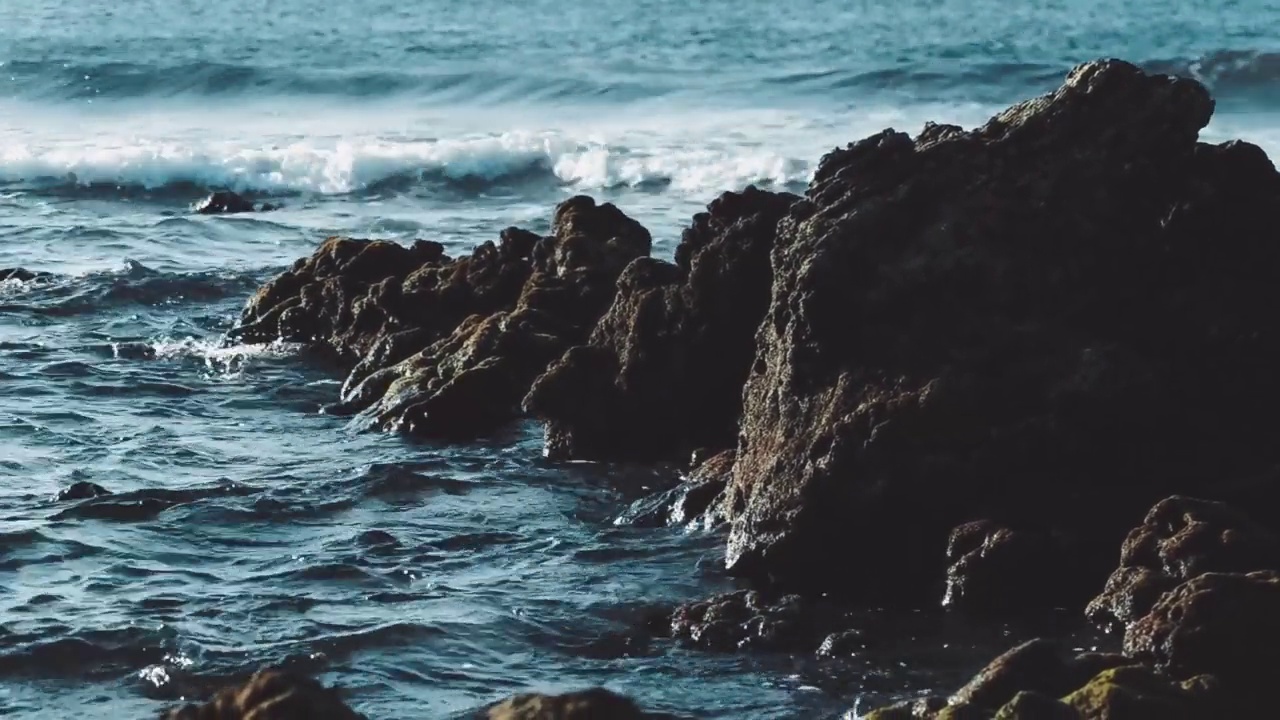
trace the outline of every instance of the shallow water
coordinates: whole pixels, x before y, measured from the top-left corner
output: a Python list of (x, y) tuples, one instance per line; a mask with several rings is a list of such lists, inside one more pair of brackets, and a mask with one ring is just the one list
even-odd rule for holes
[[(505, 3), (331, 3), (0, 1), (0, 265), (56, 272), (52, 281), (0, 285), (0, 716), (71, 717), (91, 707), (115, 717), (139, 717), (266, 663), (292, 663), (346, 687), (354, 705), (376, 719), (446, 717), (515, 691), (606, 684), (656, 707), (708, 718), (829, 718), (887, 697), (953, 686), (986, 657), (1034, 629), (977, 626), (926, 614), (868, 610), (864, 622), (893, 636), (880, 650), (843, 662), (781, 656), (718, 656), (681, 649), (636, 631), (655, 608), (732, 587), (719, 571), (720, 539), (705, 534), (616, 524), (628, 503), (677, 481), (675, 469), (545, 463), (532, 425), (474, 445), (445, 447), (350, 431), (317, 409), (336, 395), (340, 374), (295, 347), (223, 348), (221, 338), (254, 288), (330, 234), (441, 240), (459, 253), (513, 223), (545, 231), (553, 203), (579, 191), (614, 201), (653, 230), (659, 253), (670, 253), (687, 218), (722, 190), (760, 185), (801, 188), (825, 150), (889, 126), (914, 132), (928, 119), (975, 125), (1001, 106), (1052, 88), (1074, 62), (1111, 55), (1204, 79), (1220, 101), (1208, 138), (1243, 137), (1279, 150), (1280, 5), (1264, 2), (1219, 3), (1212, 10), (1150, 0), (1119, 6), (1090, 1), (760, 2)], [(280, 212), (240, 217), (193, 217), (189, 203), (224, 185), (285, 204)], [(116, 494), (78, 502), (54, 497), (76, 481), (96, 481)]]

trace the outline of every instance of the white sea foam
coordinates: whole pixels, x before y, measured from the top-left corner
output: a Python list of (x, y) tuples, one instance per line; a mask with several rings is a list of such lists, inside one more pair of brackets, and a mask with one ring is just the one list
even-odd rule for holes
[(240, 344), (229, 346), (224, 346), (215, 341), (187, 337), (180, 339), (164, 338), (151, 343), (155, 358), (171, 360), (192, 358), (203, 362), (209, 371), (222, 375), (237, 375), (242, 372), (247, 364), (256, 358), (272, 358), (287, 357), (300, 351), (303, 345), (278, 341), (261, 345)]
[(113, 185), (154, 189), (181, 184), (269, 193), (292, 192), (344, 194), (397, 178), (439, 178), (449, 181), (489, 183), (526, 176), (545, 175), (548, 181), (584, 189), (668, 184), (676, 190), (698, 191), (726, 189), (751, 183), (780, 184), (805, 181), (811, 171), (810, 162), (755, 148), (729, 147), (698, 149), (675, 147), (627, 148), (600, 141), (579, 141), (558, 133), (510, 132), (499, 134), (426, 141), (395, 141), (382, 139), (320, 140), (307, 138), (276, 145), (229, 142), (197, 145), (139, 140), (123, 144), (95, 145), (64, 143), (37, 145), (16, 143), (0, 146), (0, 182), (39, 185)]

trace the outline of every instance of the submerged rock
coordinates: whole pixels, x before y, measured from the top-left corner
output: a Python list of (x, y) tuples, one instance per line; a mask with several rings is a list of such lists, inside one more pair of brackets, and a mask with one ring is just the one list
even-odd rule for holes
[(1270, 218), (1280, 199), (1280, 177), (1262, 150), (1242, 142), (1212, 145), (1196, 142), (1215, 105), (1196, 81), (1150, 75), (1123, 61), (1099, 61), (1075, 68), (1059, 90), (1010, 108), (973, 131), (930, 124), (915, 138), (891, 129), (825, 156), (805, 196), (780, 222), (772, 253), (773, 286), (745, 391), (737, 458), (724, 505), (732, 522), (726, 564), (736, 574), (806, 592), (859, 593), (868, 577), (899, 598), (926, 597), (943, 571), (948, 530), (977, 516), (1002, 525), (1049, 528), (1077, 541), (1076, 558), (1100, 587), (1114, 549), (1135, 515), (1170, 493), (1210, 489), (1217, 480), (1272, 467), (1280, 458), (1280, 417), (1270, 410), (1280, 398), (1280, 329), (1272, 317), (1280, 302), (1280, 251)]
[(53, 277), (48, 273), (33, 271), (18, 267), (19, 268), (0, 268), (0, 282), (8, 281), (23, 282), (29, 282), (48, 279)]
[(742, 649), (766, 651), (815, 653), (822, 656), (839, 656), (864, 647), (868, 639), (865, 630), (847, 630), (853, 621), (848, 607), (796, 595), (774, 596), (756, 591), (743, 590), (722, 594), (705, 601), (691, 603), (677, 608), (670, 618), (670, 630), (672, 637), (690, 646), (717, 652), (729, 652)]
[(84, 481), (79, 481), (64, 489), (59, 491), (54, 499), (59, 502), (63, 502), (90, 499), (103, 496), (112, 495), (111, 491), (95, 483)]
[(649, 258), (631, 265), (619, 280), (617, 295), (585, 344), (573, 347), (534, 384), (524, 404), (529, 412), (546, 421), (547, 449), (552, 456), (595, 459), (672, 460), (687, 457), (696, 447), (728, 448), (736, 441), (742, 389), (754, 352), (755, 332), (767, 306), (771, 281), (770, 256), (778, 220), (798, 197), (749, 187), (741, 193), (729, 192), (714, 200), (684, 232), (673, 263)]
[[(252, 201), (239, 194), (232, 191), (215, 191), (195, 206), (195, 211), (200, 214), (229, 214), (253, 212), (257, 209)], [(261, 210), (272, 210), (276, 207), (269, 205), (264, 205)]]
[(170, 710), (162, 715), (163, 720), (303, 720), (366, 720), (343, 702), (336, 691), (324, 687), (313, 679), (292, 673), (275, 670), (266, 670), (258, 673), (241, 685), (224, 689), (203, 705), (188, 705)]
[(600, 205), (581, 195), (557, 206), (551, 236), (544, 238), (512, 227), (502, 233), (499, 244), (484, 243), (468, 257), (450, 260), (439, 243), (417, 242), (411, 249), (390, 243), (335, 238), (259, 291), (244, 310), (239, 335), (249, 341), (264, 342), (279, 338), (310, 343), (329, 350), (343, 363), (353, 366), (333, 413), (360, 413), (362, 425), (439, 436), (470, 436), (491, 431), (519, 414), (522, 399), (537, 376), (572, 344), (583, 341), (614, 296), (618, 276), (631, 261), (649, 254), (652, 240), (646, 230), (611, 204)]
[(1176, 496), (1160, 501), (1147, 514), (1142, 525), (1130, 532), (1122, 547), (1120, 565), (1110, 576), (1102, 593), (1091, 601), (1085, 613), (1096, 624), (1111, 629), (1123, 629), (1147, 614), (1162, 596), (1184, 582), (1209, 572), (1236, 573), (1280, 568), (1280, 539), (1236, 509), (1223, 503)]
[(659, 716), (644, 713), (634, 701), (603, 688), (593, 688), (587, 690), (557, 695), (527, 694), (515, 696), (489, 709), (479, 720), (660, 720)]

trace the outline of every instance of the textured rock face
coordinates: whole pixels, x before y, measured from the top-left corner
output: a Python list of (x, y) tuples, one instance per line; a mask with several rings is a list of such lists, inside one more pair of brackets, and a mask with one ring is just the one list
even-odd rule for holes
[(651, 258), (633, 265), (622, 275), (616, 298), (585, 344), (569, 351), (536, 383), (524, 403), (528, 410), (546, 421), (548, 450), (553, 456), (601, 459), (682, 459), (697, 447), (728, 448), (735, 444), (742, 389), (754, 352), (754, 334), (768, 304), (771, 281), (770, 258), (777, 222), (797, 196), (749, 188), (741, 193), (725, 193), (710, 204), (684, 232), (673, 264)]
[(313, 679), (281, 671), (261, 671), (242, 685), (223, 689), (204, 705), (191, 705), (171, 710), (164, 715), (165, 720), (364, 720), (362, 716), (349, 709), (333, 690), (326, 689)]
[(597, 205), (588, 197), (575, 197), (557, 207), (551, 236), (543, 238), (519, 229), (504, 230), (498, 244), (482, 244), (468, 257), (450, 260), (438, 243), (420, 242), (408, 248), (391, 243), (331, 238), (317, 252), (259, 290), (244, 311), (239, 335), (247, 341), (265, 342), (279, 338), (324, 347), (352, 369), (333, 413), (359, 413), (364, 426), (403, 430), (434, 436), (467, 436), (490, 431), (518, 414), (520, 401), (535, 378), (571, 344), (583, 341), (613, 298), (619, 274), (632, 260), (649, 255), (650, 233), (611, 204)]
[(1151, 76), (1121, 61), (1081, 65), (1055, 93), (1014, 106), (974, 131), (931, 124), (916, 139), (890, 130), (825, 156), (806, 195), (781, 221), (772, 254), (773, 288), (746, 388), (738, 455), (725, 502), (732, 524), (726, 562), (734, 573), (803, 590), (855, 594), (868, 576), (900, 595), (922, 593), (942, 572), (948, 530), (972, 518), (1088, 532), (1101, 585), (1110, 555), (1134, 517), (1161, 497), (1274, 464), (1278, 418), (1269, 409), (1280, 395), (1280, 339), (1272, 315), (1280, 303), (1280, 247), (1269, 219), (1280, 195), (1280, 178), (1262, 150), (1247, 144), (1204, 145), (1196, 141), (1214, 108), (1207, 91), (1194, 81)]
[(1222, 503), (1176, 496), (1158, 502), (1147, 515), (1142, 525), (1130, 532), (1122, 547), (1120, 565), (1111, 575), (1103, 592), (1089, 604), (1086, 613), (1093, 622), (1107, 628), (1121, 629), (1146, 615), (1163, 595), (1184, 582), (1209, 572), (1237, 573), (1268, 569), (1280, 569), (1280, 540), (1239, 511)]
[(1176, 677), (1184, 678), (1204, 674), (1216, 676), (1230, 692), (1257, 696), (1271, 693), (1280, 681), (1280, 574), (1272, 570), (1244, 574), (1208, 573), (1184, 583), (1160, 599), (1150, 613), (1128, 627), (1124, 641), (1125, 654), (1149, 660)]

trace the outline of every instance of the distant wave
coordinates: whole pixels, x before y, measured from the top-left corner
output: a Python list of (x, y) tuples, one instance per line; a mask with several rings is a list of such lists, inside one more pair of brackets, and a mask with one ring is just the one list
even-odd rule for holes
[(615, 100), (621, 98), (653, 97), (665, 91), (636, 83), (602, 82), (553, 74), (524, 75), (484, 71), (454, 72), (408, 69), (376, 71), (274, 66), (203, 61), (161, 64), (120, 61), (95, 62), (77, 58), (53, 58), (37, 60), (12, 60), (2, 65), (9, 88), (19, 97), (42, 100), (133, 100), (144, 98), (261, 96), (265, 97), (322, 97), (375, 98), (411, 95), (419, 97), (465, 97), (480, 101)]
[(622, 187), (671, 186), (679, 190), (714, 191), (751, 184), (782, 185), (808, 181), (810, 162), (757, 148), (734, 148), (720, 151), (685, 148), (636, 150), (599, 143), (585, 143), (553, 134), (509, 133), (500, 135), (430, 141), (398, 142), (375, 140), (329, 142), (302, 140), (282, 145), (225, 144), (194, 147), (162, 142), (138, 142), (127, 146), (99, 147), (66, 144), (42, 148), (14, 144), (0, 149), (0, 184), (28, 189), (59, 190), (111, 187), (129, 189), (199, 191), (216, 187), (263, 194), (314, 193), (343, 194), (422, 182), (433, 182), (471, 188), (538, 180), (592, 190)]

